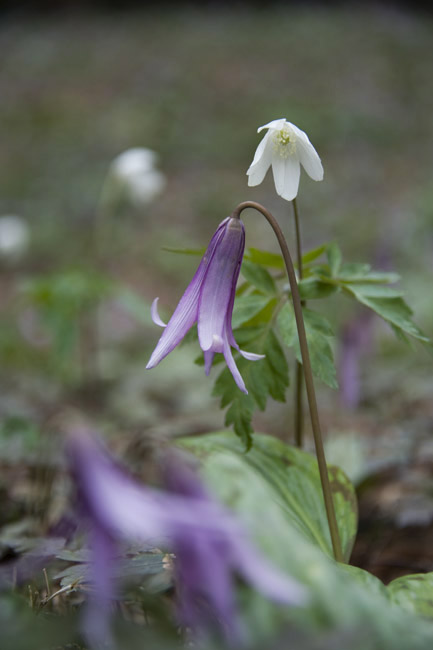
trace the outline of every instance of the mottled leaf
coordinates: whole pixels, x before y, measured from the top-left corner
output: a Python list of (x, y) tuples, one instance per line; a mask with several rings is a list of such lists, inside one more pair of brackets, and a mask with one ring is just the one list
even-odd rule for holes
[[(246, 455), (242, 446), (236, 439), (225, 432), (181, 440), (181, 444), (205, 459), (205, 467), (217, 476), (224, 476), (224, 483), (226, 487), (226, 500), (230, 493), (230, 483), (234, 473), (258, 474), (270, 487), (286, 518), (300, 533), (332, 557), (332, 548), (317, 463), (313, 456), (303, 451), (285, 444), (276, 438), (255, 433), (253, 448)], [(355, 537), (357, 525), (357, 508), (354, 488), (341, 470), (335, 467), (329, 467), (329, 474), (343, 550), (345, 558), (349, 558)]]
[(424, 617), (433, 618), (433, 573), (431, 573), (409, 575), (401, 577), (392, 581), (387, 587), (388, 592), (392, 601), (408, 611), (414, 612)]

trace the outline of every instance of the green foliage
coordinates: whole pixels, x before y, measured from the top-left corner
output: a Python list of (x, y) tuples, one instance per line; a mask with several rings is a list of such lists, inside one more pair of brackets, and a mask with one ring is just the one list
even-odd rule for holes
[(284, 270), (284, 263), (281, 255), (265, 251), (255, 248), (249, 248), (245, 253), (244, 259), (251, 262), (255, 264), (282, 271)]
[[(313, 374), (330, 387), (336, 389), (338, 386), (332, 350), (329, 339), (333, 336), (333, 331), (328, 321), (318, 313), (304, 307), (303, 313), (310, 358)], [(298, 361), (302, 363), (302, 359), (297, 332), (294, 311), (291, 302), (286, 302), (280, 311), (277, 318), (277, 323), (280, 335), (283, 341), (289, 348), (293, 347)]]
[[(345, 650), (349, 647), (376, 650), (427, 650), (433, 644), (433, 625), (418, 616), (405, 605), (401, 606), (379, 580), (363, 570), (345, 565), (338, 565), (330, 558), (331, 548), (315, 459), (304, 452), (294, 449), (271, 437), (256, 434), (254, 448), (246, 455), (239, 441), (226, 433), (222, 432), (198, 437), (181, 439), (178, 443), (200, 458), (202, 476), (212, 491), (235, 511), (248, 528), (256, 542), (285, 575), (294, 577), (308, 588), (309, 599), (305, 607), (280, 610), (252, 591), (245, 597), (247, 621), (252, 634), (259, 640), (265, 626), (273, 631), (284, 623), (291, 631), (299, 629), (308, 634), (308, 640), (296, 647), (302, 648), (327, 648), (326, 634), (333, 631), (329, 648)], [(356, 529), (356, 505), (353, 488), (344, 474), (331, 467), (330, 472), (339, 528), (345, 553), (348, 558)], [(275, 647), (288, 647), (288, 639), (284, 636), (285, 642)], [(340, 638), (342, 629), (347, 634)], [(266, 646), (257, 642), (257, 648)]]
[[(254, 248), (248, 250), (242, 266), (242, 274), (245, 279), (239, 290), (235, 302), (232, 322), (236, 339), (241, 346), (246, 343), (246, 349), (266, 355), (263, 361), (253, 363), (242, 358), (237, 358), (237, 364), (250, 394), (244, 396), (236, 386), (229, 371), (225, 369), (217, 379), (213, 394), (221, 397), (221, 408), (228, 407), (225, 420), (225, 425), (233, 425), (235, 431), (249, 450), (252, 442), (252, 420), (255, 408), (264, 410), (269, 396), (279, 401), (285, 401), (285, 390), (288, 385), (288, 369), (284, 351), (279, 340), (288, 348), (293, 350), (297, 360), (302, 363), (302, 359), (294, 313), (285, 275), (281, 273), (282, 263), (279, 256)], [(389, 323), (399, 337), (405, 340), (410, 336), (423, 342), (429, 341), (410, 318), (412, 312), (403, 299), (401, 291), (388, 285), (397, 282), (397, 274), (373, 271), (369, 264), (343, 263), (341, 249), (334, 241), (303, 254), (304, 276), (298, 283), (301, 299), (305, 301), (325, 298), (338, 293), (348, 296), (371, 309)], [(317, 311), (304, 307), (303, 315), (313, 375), (332, 388), (338, 388), (337, 376), (332, 346), (334, 332), (329, 322)], [(318, 262), (321, 256), (326, 256), (326, 263)]]
[(235, 302), (232, 320), (232, 326), (235, 330), (246, 323), (250, 323), (250, 321), (264, 310), (271, 303), (275, 305), (275, 301), (271, 299), (268, 295), (255, 293), (251, 294), (243, 295), (237, 297)]
[(373, 271), (369, 264), (349, 263), (342, 263), (342, 254), (336, 243), (326, 244), (323, 250), (326, 254), (328, 265), (315, 265), (307, 264), (305, 271), (305, 278), (299, 283), (300, 293), (303, 299), (314, 299), (326, 297), (332, 293), (339, 291), (367, 307), (373, 311), (387, 322), (401, 339), (407, 341), (407, 335), (424, 343), (429, 343), (429, 338), (411, 321), (412, 311), (402, 297), (402, 291), (387, 285), (396, 283), (400, 277), (395, 273)]
[(241, 270), (242, 274), (249, 284), (256, 288), (257, 290), (266, 295), (274, 296), (276, 293), (276, 287), (274, 279), (268, 271), (261, 266), (252, 263), (247, 260), (245, 260), (242, 265), (242, 269)]
[[(312, 455), (286, 444), (271, 436), (256, 434), (253, 449), (246, 455), (240, 443), (227, 433), (217, 433), (181, 440), (182, 444), (195, 453), (208, 459), (205, 465), (212, 465), (214, 473), (231, 477), (235, 473), (242, 472), (244, 467), (264, 480), (274, 492), (274, 499), (280, 504), (287, 519), (304, 537), (315, 544), (329, 557), (333, 556), (328, 524), (325, 510), (317, 461)], [(342, 471), (335, 467), (329, 467), (329, 477), (331, 482), (338, 525), (342, 541), (343, 551), (346, 561), (350, 556), (357, 528), (357, 507), (354, 488)], [(230, 489), (225, 496), (230, 498)]]
[(408, 611), (417, 613), (421, 616), (433, 619), (433, 573), (428, 573), (424, 574), (416, 574), (404, 576), (394, 580), (387, 586), (387, 590), (392, 601)]
[(359, 302), (368, 307), (385, 320), (402, 340), (407, 340), (407, 335), (424, 343), (430, 343), (428, 337), (415, 325), (411, 319), (412, 311), (403, 299), (395, 295), (391, 289), (389, 293), (384, 292), (385, 288), (379, 287), (383, 291), (375, 293), (369, 285), (354, 285), (346, 284), (344, 289)]
[(226, 426), (233, 425), (234, 431), (242, 440), (247, 450), (251, 448), (253, 428), (251, 423), (255, 407), (264, 410), (269, 396), (278, 401), (285, 402), (285, 390), (289, 384), (288, 365), (282, 348), (276, 336), (271, 327), (262, 324), (261, 326), (253, 327), (235, 332), (235, 337), (241, 346), (247, 343), (249, 351), (265, 355), (264, 359), (252, 362), (240, 357), (236, 361), (248, 391), (248, 395), (242, 393), (236, 385), (229, 370), (226, 366), (218, 377), (212, 394), (221, 397), (221, 408), (229, 407), (225, 419)]
[(77, 369), (77, 349), (89, 330), (90, 316), (101, 300), (109, 295), (112, 290), (112, 285), (108, 279), (95, 272), (78, 270), (73, 270), (34, 279), (25, 283), (22, 288), (23, 301), (33, 307), (38, 315), (42, 326), (49, 335), (53, 364), (65, 378), (73, 376)]

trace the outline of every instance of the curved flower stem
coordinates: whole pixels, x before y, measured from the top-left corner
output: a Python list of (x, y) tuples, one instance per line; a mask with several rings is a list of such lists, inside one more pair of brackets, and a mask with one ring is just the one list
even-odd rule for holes
[[(304, 376), (302, 364), (296, 359), (295, 399), (294, 407), (295, 437), (295, 443), (297, 447), (302, 448), (303, 446), (303, 427), (304, 423), (303, 416), (303, 380)], [(301, 240), (299, 216), (296, 198), (294, 198), (292, 202), (294, 215), (297, 253), (297, 261), (299, 278), (303, 279), (302, 251)], [(305, 301), (301, 301), (301, 305), (305, 307)]]
[(286, 240), (277, 221), (265, 207), (258, 203), (251, 201), (247, 201), (239, 204), (232, 214), (231, 218), (239, 218), (242, 211), (249, 208), (259, 211), (267, 220), (273, 229), (279, 243), (286, 268), (291, 289), (301, 352), (312, 427), (322, 489), (334, 555), (335, 559), (340, 562), (344, 562), (332, 495), (324, 451), (311, 365), (304, 324), (300, 297), (294, 268)]

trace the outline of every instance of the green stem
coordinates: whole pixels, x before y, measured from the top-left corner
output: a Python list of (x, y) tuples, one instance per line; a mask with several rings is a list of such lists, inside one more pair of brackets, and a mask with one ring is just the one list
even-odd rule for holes
[(301, 301), (294, 268), (286, 240), (277, 221), (268, 210), (258, 203), (250, 201), (246, 201), (239, 204), (232, 214), (231, 218), (239, 218), (242, 211), (249, 208), (259, 211), (267, 220), (273, 229), (279, 243), (286, 268), (291, 289), (303, 365), (307, 395), (320, 477), (333, 550), (335, 559), (340, 562), (344, 562), (330, 483), (324, 450), (319, 418), (313, 378), (309, 353), (303, 317)]
[[(295, 436), (295, 443), (298, 448), (302, 448), (303, 446), (304, 421), (303, 416), (303, 382), (304, 376), (302, 364), (296, 359), (295, 389), (294, 410)], [(297, 261), (299, 278), (302, 279), (303, 277), (302, 252), (299, 215), (296, 197), (292, 202), (294, 215), (296, 239), (297, 257)], [(305, 301), (302, 301), (300, 305), (305, 306)]]

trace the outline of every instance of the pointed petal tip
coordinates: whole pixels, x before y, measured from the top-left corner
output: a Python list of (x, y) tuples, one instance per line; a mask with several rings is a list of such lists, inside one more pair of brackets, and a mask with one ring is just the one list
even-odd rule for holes
[(165, 327), (168, 325), (167, 324), (163, 322), (159, 315), (158, 310), (158, 305), (159, 297), (156, 297), (153, 301), (151, 307), (151, 317), (153, 322), (157, 325), (161, 327)]

